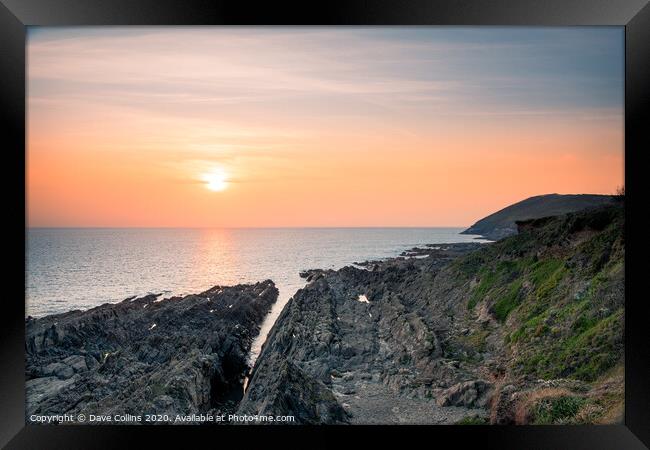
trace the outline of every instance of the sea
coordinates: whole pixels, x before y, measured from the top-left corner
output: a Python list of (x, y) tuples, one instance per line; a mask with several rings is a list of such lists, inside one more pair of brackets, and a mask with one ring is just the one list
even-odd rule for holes
[(464, 228), (265, 228), (215, 229), (163, 228), (31, 228), (26, 231), (26, 315), (37, 317), (79, 309), (87, 309), (106, 303), (119, 302), (128, 297), (157, 293), (166, 297), (202, 292), (216, 285), (232, 285), (272, 279), (280, 291), (279, 298), (263, 325), (251, 351), (251, 360), (255, 360), (268, 333), (287, 301), (306, 283), (298, 274), (303, 270), (317, 268), (336, 269), (359, 262), (394, 257), (411, 248), (428, 244), (463, 242), (486, 242), (476, 236), (459, 234)]

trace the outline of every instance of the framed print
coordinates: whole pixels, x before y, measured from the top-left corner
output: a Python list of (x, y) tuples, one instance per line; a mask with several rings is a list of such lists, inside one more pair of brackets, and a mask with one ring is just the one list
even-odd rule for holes
[[(503, 448), (644, 448), (650, 443), (647, 333), (643, 283), (642, 153), (647, 146), (648, 51), (650, 10), (646, 2), (415, 1), (399, 5), (384, 1), (313, 5), (247, 5), (228, 2), (2, 1), (2, 96), (7, 176), (7, 282), (2, 331), (2, 444), (10, 448), (115, 448), (137, 439), (182, 445), (195, 438), (292, 439), (335, 445), (351, 433), (367, 438), (443, 437), (457, 443)], [(24, 272), (14, 262), (23, 256)]]

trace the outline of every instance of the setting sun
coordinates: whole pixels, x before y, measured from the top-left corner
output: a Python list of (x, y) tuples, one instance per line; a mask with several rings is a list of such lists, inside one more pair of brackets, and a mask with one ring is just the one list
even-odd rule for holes
[(20, 324), (19, 349), (22, 403), (15, 421), (35, 430), (39, 424), (191, 425), (476, 425), (571, 426), (622, 425), (626, 416), (626, 260), (625, 226), (629, 223), (629, 196), (625, 196), (626, 27), (620, 26), (51, 26), (23, 26), (16, 42), (25, 51), (12, 61), (26, 93), (24, 135), (24, 171), (24, 264), (15, 278), (25, 290), (23, 308), (18, 290), (12, 296)]
[(205, 183), (207, 189), (212, 191), (219, 192), (225, 190), (229, 185), (226, 172), (221, 169), (217, 168), (203, 175), (203, 179)]
[[(42, 30), (29, 34), (28, 56), (27, 221), (32, 227), (259, 227), (468, 226), (478, 218), (527, 197), (549, 193), (610, 193), (623, 184), (622, 31), (588, 29), (475, 31), (460, 29), (267, 29), (206, 27), (162, 29), (132, 28), (129, 34), (115, 28), (87, 31), (66, 28)], [(467, 70), (485, 64), (487, 70)]]

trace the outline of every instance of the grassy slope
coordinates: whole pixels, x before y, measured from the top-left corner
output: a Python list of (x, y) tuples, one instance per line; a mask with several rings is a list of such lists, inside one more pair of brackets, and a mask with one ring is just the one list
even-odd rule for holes
[[(624, 258), (623, 207), (618, 205), (533, 222), (531, 228), (460, 259), (452, 265), (461, 286), (466, 289), (467, 324), (471, 327), (471, 333), (457, 338), (456, 344), (475, 353), (487, 351), (500, 355), (506, 364), (508, 379), (570, 379), (585, 383), (589, 394), (580, 395), (564, 390), (527, 396), (527, 421), (535, 423), (566, 423), (602, 420), (622, 403), (622, 373), (612, 381), (612, 376), (622, 365), (623, 355), (624, 295)], [(475, 321), (485, 310), (492, 319), (491, 325)], [(616, 385), (598, 395), (591, 395), (605, 382)]]

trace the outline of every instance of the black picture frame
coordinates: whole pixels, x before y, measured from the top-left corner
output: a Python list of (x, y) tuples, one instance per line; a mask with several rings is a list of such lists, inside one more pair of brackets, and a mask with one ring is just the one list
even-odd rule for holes
[[(198, 435), (215, 445), (250, 445), (250, 437), (257, 437), (287, 445), (298, 439), (309, 439), (314, 445), (341, 445), (352, 433), (363, 436), (365, 445), (389, 436), (399, 438), (406, 445), (417, 445), (415, 439), (433, 446), (446, 441), (455, 445), (480, 444), (481, 448), (554, 449), (640, 449), (650, 445), (650, 346), (644, 294), (644, 240), (642, 230), (647, 229), (643, 201), (643, 152), (648, 150), (647, 112), (650, 101), (650, 7), (647, 0), (412, 0), (408, 1), (362, 0), (293, 3), (191, 0), (0, 0), (0, 123), (2, 127), (5, 205), (6, 253), (4, 258), (6, 281), (2, 304), (0, 335), (0, 444), (9, 448), (108, 448), (133, 446), (136, 439), (151, 444), (155, 441), (187, 447)], [(625, 151), (626, 225), (625, 424), (618, 426), (495, 426), (371, 427), (274, 427), (64, 426), (26, 425), (24, 421), (24, 287), (25, 274), (18, 261), (24, 261), (25, 199), (25, 72), (25, 42), (27, 26), (98, 25), (182, 25), (468, 25), (563, 26), (612, 25), (625, 27)], [(225, 435), (234, 440), (226, 444)]]

